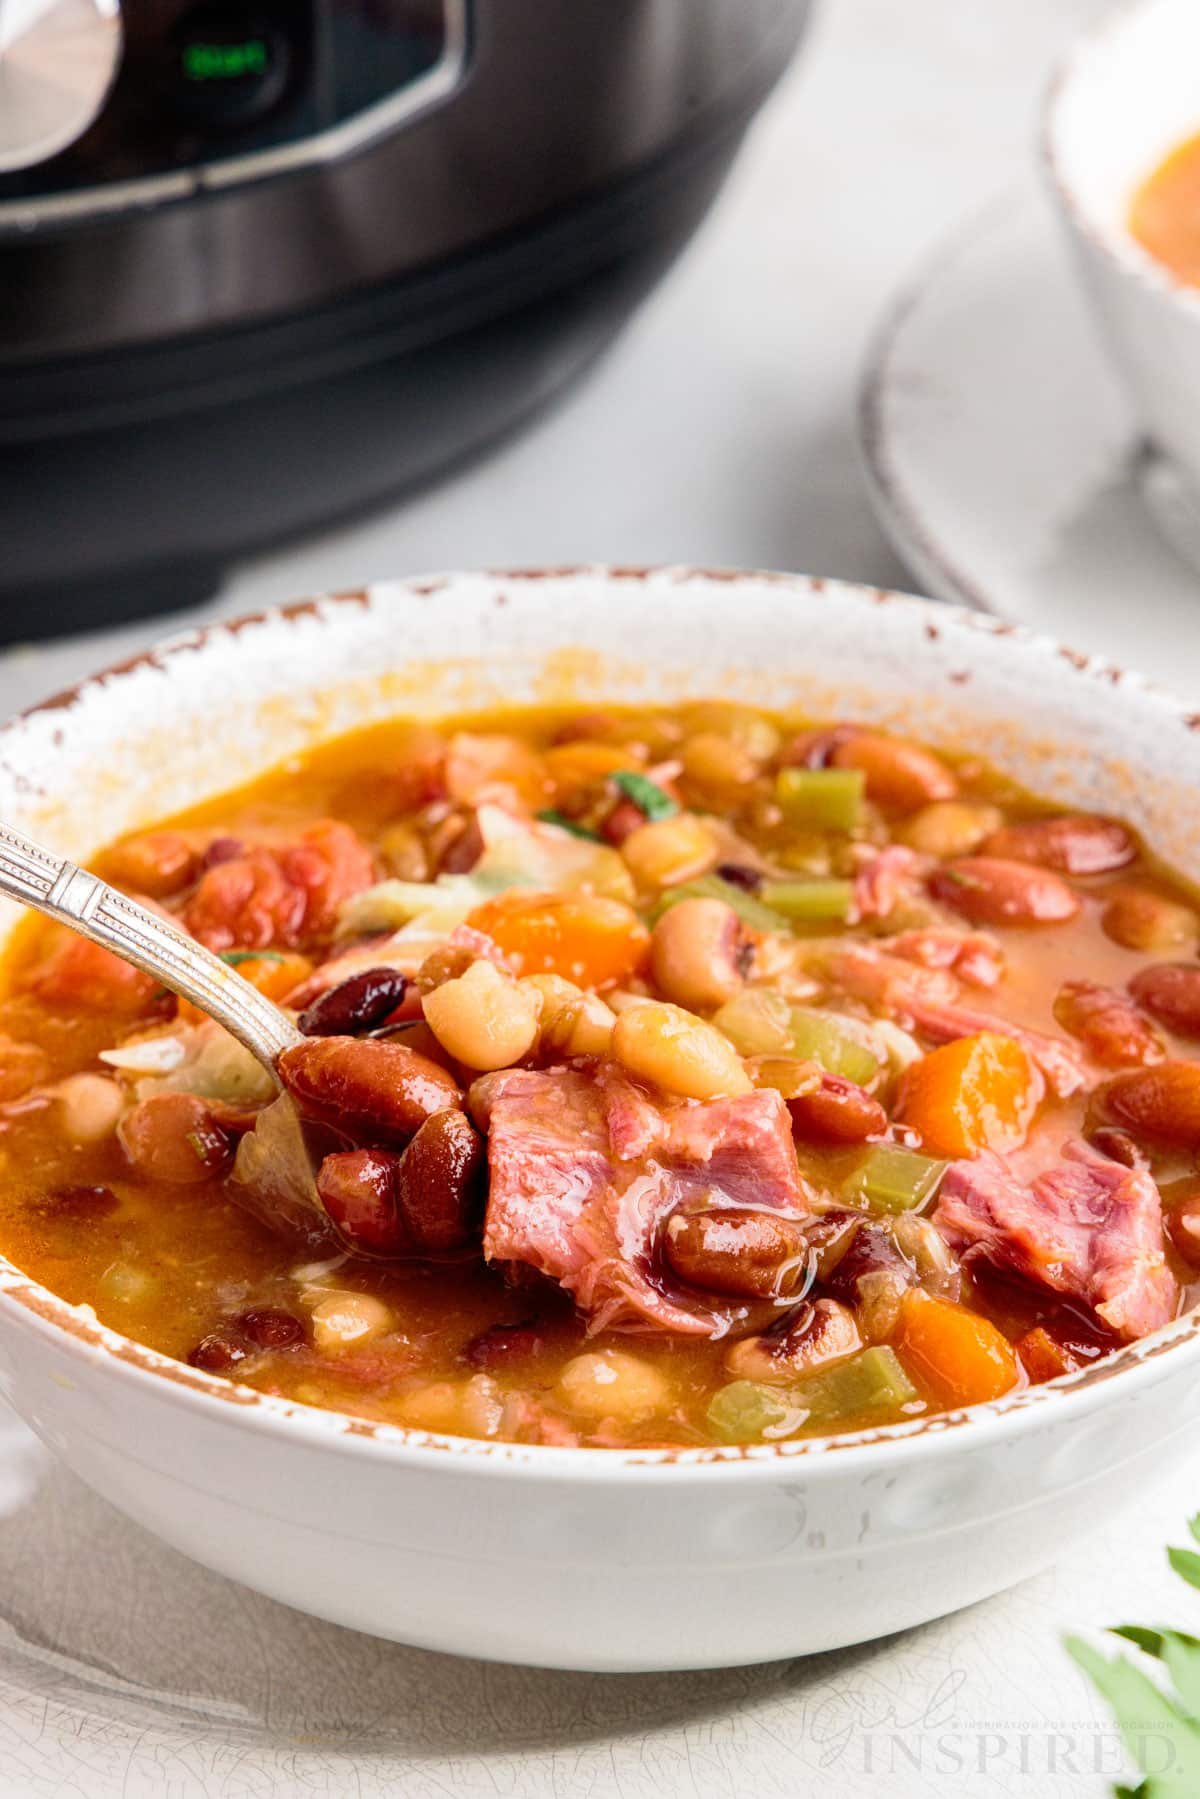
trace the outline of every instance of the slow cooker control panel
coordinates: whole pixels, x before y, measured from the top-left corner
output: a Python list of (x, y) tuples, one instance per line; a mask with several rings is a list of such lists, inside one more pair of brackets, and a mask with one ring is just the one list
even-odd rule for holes
[(466, 63), (467, 0), (122, 0), (18, 0), (0, 7), (0, 220), (15, 207), (29, 222), (67, 210), (73, 214), (120, 204), (123, 194), (141, 203), (206, 186), (218, 186), (349, 153), (456, 83)]

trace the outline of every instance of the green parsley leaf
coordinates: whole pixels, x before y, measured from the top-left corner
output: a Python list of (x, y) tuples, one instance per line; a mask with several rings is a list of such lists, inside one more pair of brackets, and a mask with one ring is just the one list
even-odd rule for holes
[(678, 803), (662, 788), (643, 774), (635, 771), (617, 771), (611, 778), (619, 790), (641, 811), (648, 821), (654, 822), (674, 816), (680, 809)]
[(228, 950), (220, 953), (220, 959), (232, 968), (251, 961), (259, 961), (284, 962), (285, 956), (280, 952), (265, 949), (263, 950)]

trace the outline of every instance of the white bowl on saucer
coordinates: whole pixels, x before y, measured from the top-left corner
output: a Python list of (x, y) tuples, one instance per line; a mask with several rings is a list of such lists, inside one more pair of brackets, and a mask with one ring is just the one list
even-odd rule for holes
[(1071, 51), (1051, 82), (1044, 117), (1043, 148), (1046, 171), (1087, 289), (1115, 360), (1128, 386), (1141, 426), (1154, 447), (1167, 458), (1191, 495), (1200, 496), (1200, 290), (1184, 284), (1142, 247), (1129, 228), (1129, 208), (1136, 191), (1170, 151), (1200, 132), (1200, 7), (1192, 0), (1136, 0), (1119, 8)]
[[(599, 1671), (699, 1667), (767, 1660), (867, 1640), (960, 1608), (1032, 1573), (1138, 1493), (1177, 1447), (1192, 1443), (1200, 1410), (1200, 1331), (1193, 1313), (1088, 1371), (968, 1411), (831, 1441), (677, 1452), (556, 1449), (454, 1439), (378, 1425), (264, 1396), (143, 1349), (0, 1260), (0, 1388), (53, 1451), (116, 1507), (205, 1565), (309, 1613), (383, 1636), (457, 1653)], [(1200, 876), (1200, 734), (1188, 712), (1138, 681), (991, 619), (881, 592), (799, 577), (590, 570), (460, 575), (383, 586), (211, 629), (101, 675), (0, 730), (0, 817), (76, 857), (119, 833), (234, 785), (333, 733), (399, 713), (421, 716), (508, 701), (670, 701), (693, 693), (862, 716), (993, 757), (1019, 780), (1071, 804), (1121, 811), (1173, 862)]]

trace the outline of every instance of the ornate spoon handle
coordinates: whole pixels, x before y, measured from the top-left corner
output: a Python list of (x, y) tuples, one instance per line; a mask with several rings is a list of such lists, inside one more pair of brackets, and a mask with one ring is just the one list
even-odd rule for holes
[(226, 963), (159, 914), (146, 909), (65, 858), (54, 855), (6, 825), (0, 824), (0, 892), (44, 913), (158, 979), (169, 991), (186, 998), (235, 1036), (278, 1080), (275, 1064), (280, 1053), (303, 1039), (289, 1019), (270, 1001)]

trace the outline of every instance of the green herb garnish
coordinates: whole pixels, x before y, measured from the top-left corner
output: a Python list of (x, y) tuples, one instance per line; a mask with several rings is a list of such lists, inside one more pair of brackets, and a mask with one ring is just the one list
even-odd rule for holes
[(538, 821), (552, 825), (579, 839), (598, 843), (602, 841), (599, 834), (569, 818), (564, 814), (554, 809), (543, 809), (536, 814)]
[[(1107, 1659), (1096, 1647), (1075, 1636), (1066, 1637), (1067, 1650), (1093, 1682), (1113, 1713), (1129, 1756), (1144, 1777), (1136, 1787), (1121, 1785), (1114, 1788), (1117, 1799), (1184, 1799), (1200, 1792), (1200, 1640), (1184, 1631), (1124, 1624), (1112, 1632), (1160, 1664), (1170, 1684), (1160, 1683), (1125, 1654)], [(1192, 1586), (1200, 1590), (1200, 1555), (1193, 1549), (1172, 1547), (1166, 1551), (1171, 1568)], [(1200, 1543), (1199, 1514), (1187, 1522), (1193, 1538)]]
[(636, 771), (617, 771), (611, 777), (618, 790), (640, 810), (648, 821), (654, 822), (674, 816), (680, 811), (679, 803), (660, 786), (646, 776)]
[(267, 949), (259, 950), (247, 950), (243, 949), (220, 952), (220, 959), (233, 968), (249, 961), (265, 961), (282, 962), (286, 959), (283, 953)]

